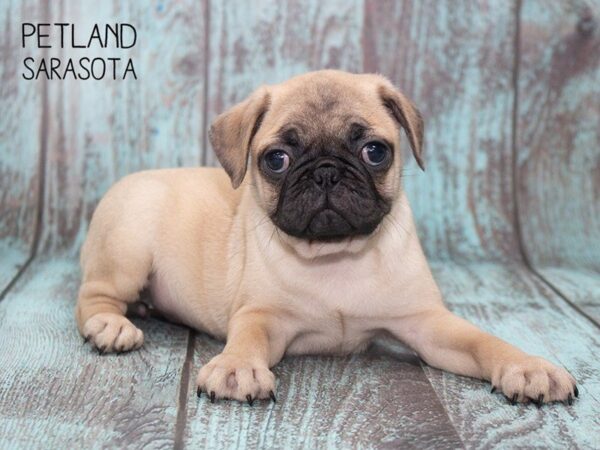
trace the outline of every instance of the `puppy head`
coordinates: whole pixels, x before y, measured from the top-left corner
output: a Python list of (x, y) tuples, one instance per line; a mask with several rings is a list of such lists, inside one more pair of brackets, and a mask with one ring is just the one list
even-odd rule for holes
[(422, 153), (423, 123), (419, 113), (409, 100), (382, 76), (368, 74), (358, 75), (328, 70), (305, 74), (278, 85), (261, 87), (247, 99), (218, 117), (210, 128), (210, 139), (216, 154), (237, 189), (246, 175), (252, 178), (251, 186), (260, 205), (279, 229), (300, 240), (333, 242), (371, 234), (390, 210), (399, 193), (402, 167), (399, 128), (404, 129), (418, 164), (423, 169)]

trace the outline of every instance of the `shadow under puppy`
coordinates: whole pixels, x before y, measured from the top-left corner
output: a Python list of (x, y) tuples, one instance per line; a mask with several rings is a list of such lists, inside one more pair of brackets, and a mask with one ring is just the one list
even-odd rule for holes
[(459, 374), (488, 380), (513, 402), (571, 400), (578, 394), (574, 379), (568, 372), (541, 358), (527, 354), (447, 311), (421, 248), (406, 195), (401, 186), (400, 127), (406, 131), (415, 158), (421, 167), (423, 124), (417, 109), (386, 79), (377, 75), (357, 75), (331, 70), (308, 73), (277, 85), (261, 87), (247, 99), (217, 118), (210, 130), (211, 143), (225, 170), (210, 168), (169, 169), (141, 172), (125, 177), (106, 194), (95, 211), (81, 255), (83, 278), (76, 309), (79, 332), (102, 352), (133, 350), (143, 345), (143, 333), (125, 317), (128, 306), (134, 305), (142, 288), (149, 286), (155, 308), (165, 316), (226, 341), (223, 352), (199, 370), (196, 386), (211, 397), (245, 400), (274, 397), (275, 379), (270, 369), (286, 354), (342, 353), (361, 350), (378, 334), (386, 331), (413, 349), (430, 365)]

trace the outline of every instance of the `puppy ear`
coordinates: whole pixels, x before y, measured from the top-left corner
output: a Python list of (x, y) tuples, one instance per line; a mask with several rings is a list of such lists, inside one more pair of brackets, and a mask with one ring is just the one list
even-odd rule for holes
[(424, 124), (420, 113), (409, 99), (400, 92), (391, 86), (383, 85), (379, 87), (379, 93), (384, 105), (405, 131), (412, 149), (413, 155), (421, 169), (425, 170), (422, 154)]
[(218, 159), (231, 179), (232, 184), (235, 190), (243, 180), (247, 170), (249, 152), (252, 140), (260, 127), (264, 115), (268, 109), (270, 101), (270, 95), (265, 87), (261, 87), (248, 98), (217, 117), (211, 126), (209, 132), (209, 139)]

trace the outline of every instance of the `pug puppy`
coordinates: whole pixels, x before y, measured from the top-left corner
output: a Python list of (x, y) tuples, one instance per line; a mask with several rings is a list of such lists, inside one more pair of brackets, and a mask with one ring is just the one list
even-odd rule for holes
[(541, 358), (527, 354), (451, 313), (445, 306), (419, 243), (408, 200), (401, 186), (400, 128), (405, 131), (417, 163), (422, 167), (423, 120), (414, 105), (383, 76), (326, 70), (304, 74), (281, 84), (261, 87), (248, 98), (218, 117), (210, 129), (210, 141), (224, 169), (196, 168), (145, 171), (127, 176), (110, 189), (95, 211), (81, 255), (83, 278), (75, 311), (79, 330), (100, 352), (124, 352), (141, 347), (144, 333), (125, 316), (128, 308), (135, 307), (140, 291), (149, 286), (154, 307), (166, 317), (226, 341), (224, 351), (200, 369), (197, 379), (198, 394), (204, 390), (211, 399), (224, 398), (252, 402), (256, 399), (275, 398), (275, 378), (270, 369), (286, 354), (347, 353), (362, 350), (380, 333), (389, 333), (416, 351), (426, 364), (462, 375), (488, 380), (513, 403), (533, 401), (538, 404), (560, 400), (571, 403), (578, 394), (574, 378), (565, 370)]

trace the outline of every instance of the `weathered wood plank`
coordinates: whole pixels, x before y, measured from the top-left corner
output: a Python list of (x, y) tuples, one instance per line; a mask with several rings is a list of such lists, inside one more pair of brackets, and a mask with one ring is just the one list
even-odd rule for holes
[(521, 32), (519, 84), (519, 105), (517, 126), (518, 152), (518, 201), (524, 246), (531, 262), (542, 275), (588, 314), (597, 318), (600, 305), (600, 126), (600, 1), (581, 1), (575, 4), (556, 1), (529, 0), (523, 3)]
[[(217, 115), (236, 103), (242, 100), (261, 84), (273, 84), (308, 71), (326, 68), (335, 68), (360, 72), (362, 67), (361, 37), (363, 0), (317, 2), (304, 2), (300, 0), (244, 2), (228, 0), (210, 3), (210, 64), (208, 77), (207, 112), (207, 123), (211, 122)], [(206, 164), (219, 165), (213, 151), (207, 153)]]
[(533, 262), (538, 265), (570, 265), (600, 271), (600, 126), (600, 32), (600, 2), (582, 2), (577, 6), (558, 1), (529, 0), (523, 3), (522, 15), (518, 131), (519, 202), (525, 247)]
[[(189, 448), (372, 448), (461, 448), (462, 444), (423, 372), (416, 357), (396, 346), (383, 343), (373, 347), (365, 354), (342, 357), (326, 356), (316, 357), (287, 357), (273, 370), (278, 378), (277, 403), (260, 402), (252, 407), (237, 402), (219, 401), (213, 405), (205, 395), (199, 401), (193, 394), (189, 397), (187, 424), (184, 435), (186, 444)], [(195, 393), (194, 381), (199, 368), (222, 350), (223, 344), (202, 335), (197, 338), (193, 372), (190, 381), (189, 393)]]
[(51, 21), (75, 23), (84, 37), (95, 23), (127, 22), (135, 25), (139, 42), (131, 49), (51, 49), (60, 53), (63, 60), (70, 57), (94, 56), (132, 58), (138, 79), (129, 76), (124, 80), (67, 80), (50, 83), (49, 96), (53, 114), (49, 124), (48, 151), (47, 195), (44, 212), (46, 223), (42, 240), (44, 249), (49, 252), (64, 250), (77, 251), (86, 231), (88, 221), (98, 201), (110, 186), (123, 175), (143, 169), (185, 165), (190, 166), (198, 165), (201, 161), (204, 90), (204, 63), (205, 16), (203, 2), (189, 1), (149, 4), (137, 2), (101, 2), (88, 0), (80, 2), (52, 2)]
[(24, 50), (21, 45), (21, 22), (44, 22), (44, 3), (36, 0), (20, 1), (11, 0), (0, 3), (0, 22), (2, 29), (0, 36), (0, 293), (30, 256), (35, 237), (39, 178), (38, 167), (42, 141), (41, 137), (43, 108), (43, 83), (24, 80), (21, 76), (23, 69), (23, 60), (28, 57), (39, 57), (43, 52), (30, 44)]
[(184, 328), (153, 320), (136, 322), (145, 333), (144, 347), (139, 351), (125, 354), (100, 356), (82, 341), (76, 329), (73, 310), (79, 281), (78, 265), (72, 259), (52, 259), (33, 263), (0, 305), (0, 358), (2, 369), (0, 373), (0, 448), (172, 448), (174, 442), (178, 387), (184, 360), (188, 331)]
[(600, 340), (598, 329), (569, 306), (521, 265), (474, 264), (463, 266), (450, 263), (435, 263), (432, 268), (451, 310), (481, 327), (530, 353), (539, 355), (567, 368), (577, 378), (580, 396), (573, 406), (553, 404), (539, 410), (532, 406), (512, 406), (500, 395), (490, 395), (490, 384), (430, 369), (427, 373), (459, 434), (469, 448), (493, 448), (497, 447), (522, 448), (534, 445), (543, 448), (597, 448), (599, 443), (600, 415), (600, 361), (597, 357)]
[(514, 96), (512, 87), (515, 21), (515, 2), (497, 2), (484, 0), (457, 2), (419, 1), (372, 1), (366, 3), (363, 34), (365, 70), (382, 72), (411, 97), (423, 114), (425, 125), (425, 174), (421, 173), (412, 159), (407, 159), (404, 181), (427, 255), (434, 258), (487, 259), (518, 258), (518, 244), (514, 234), (513, 200), (511, 180), (511, 119)]

